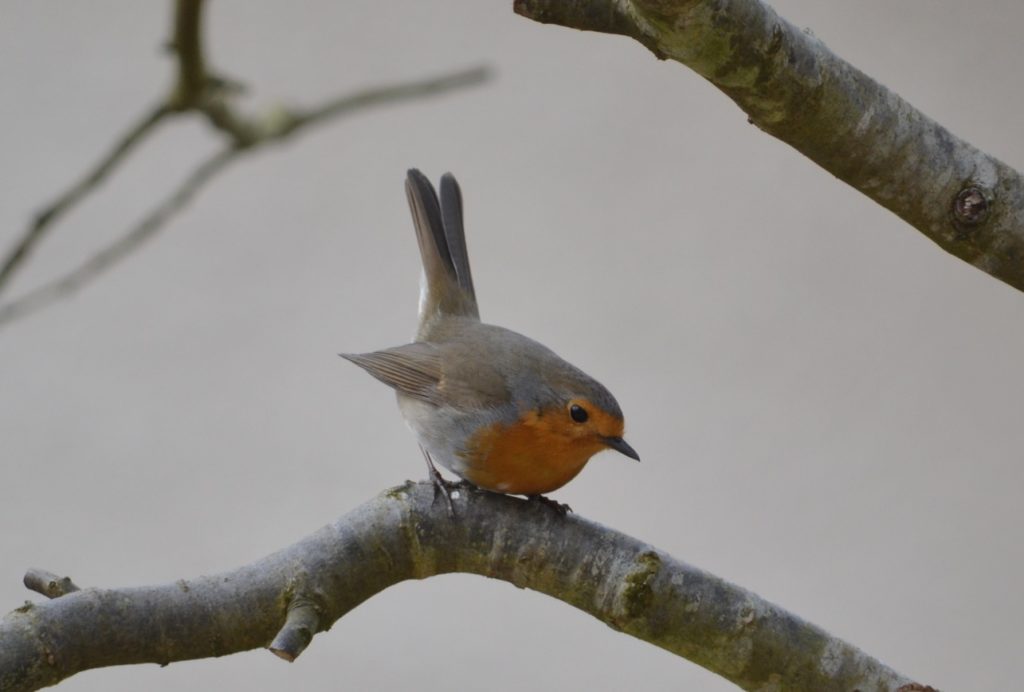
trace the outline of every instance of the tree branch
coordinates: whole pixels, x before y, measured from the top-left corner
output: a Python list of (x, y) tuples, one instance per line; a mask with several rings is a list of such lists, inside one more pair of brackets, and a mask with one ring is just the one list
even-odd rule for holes
[(799, 150), (816, 163), (905, 220), (950, 253), (1018, 289), (1024, 291), (1024, 180), (1019, 172), (960, 139), (883, 86), (838, 57), (810, 33), (799, 30), (759, 0), (514, 0), (514, 11), (535, 21), (633, 37), (661, 59), (673, 59), (693, 69), (732, 99), (759, 128)]
[(203, 0), (178, 0), (175, 4), (173, 34), (170, 44), (178, 58), (178, 81), (169, 102), (179, 109), (183, 110), (198, 103), (209, 85), (209, 81), (202, 46), (202, 24)]
[(141, 143), (171, 111), (164, 103), (150, 109), (119, 138), (109, 152), (103, 156), (96, 166), (43, 210), (36, 215), (29, 226), (0, 263), (0, 294), (21, 265), (29, 258), (32, 251), (59, 219), (105, 179), (137, 145)]
[(466, 488), (452, 493), (457, 516), (450, 520), (443, 503), (434, 503), (434, 487), (429, 483), (409, 483), (392, 489), (290, 547), (235, 571), (160, 586), (117, 589), (87, 589), (15, 610), (0, 620), (0, 688), (14, 692), (53, 684), (80, 671), (103, 666), (150, 662), (161, 663), (220, 655), (268, 646), (280, 657), (293, 661), (314, 635), (370, 597), (398, 582), (454, 572), (484, 575), (550, 595), (588, 613), (610, 626), (695, 662), (746, 689), (893, 691), (912, 682), (856, 648), (747, 591), (677, 560), (640, 541), (573, 515), (564, 516), (540, 504)]
[(232, 103), (239, 90), (233, 80), (213, 75), (208, 68), (202, 41), (204, 0), (175, 0), (173, 35), (170, 44), (177, 56), (178, 68), (178, 80), (168, 99), (168, 104), (178, 112), (195, 111), (204, 115), (212, 126), (228, 135), (237, 146), (248, 146), (260, 137), (253, 129), (255, 123), (243, 115)]
[(482, 66), (440, 76), (387, 86), (370, 88), (332, 99), (319, 106), (308, 109), (280, 109), (261, 118), (246, 122), (244, 142), (236, 140), (199, 165), (170, 195), (120, 238), (95, 253), (71, 271), (19, 297), (0, 306), (0, 328), (73, 293), (131, 254), (159, 231), (170, 218), (185, 207), (199, 190), (230, 163), (251, 150), (286, 139), (300, 130), (325, 123), (370, 107), (438, 94), (451, 90), (482, 83), (489, 77), (489, 72)]
[(478, 66), (418, 81), (368, 88), (352, 94), (332, 99), (311, 108), (298, 108), (283, 112), (284, 117), (278, 117), (276, 127), (273, 131), (273, 136), (282, 138), (300, 129), (343, 116), (355, 111), (392, 102), (418, 98), (442, 93), (456, 89), (479, 85), (487, 81), (491, 75), (490, 69), (482, 66)]
[(71, 294), (126, 257), (159, 231), (167, 220), (187, 204), (201, 187), (244, 151), (286, 139), (299, 130), (375, 106), (444, 93), (451, 90), (481, 84), (490, 77), (488, 69), (476, 67), (426, 79), (366, 89), (332, 98), (313, 108), (278, 107), (256, 115), (246, 115), (236, 106), (237, 82), (210, 73), (202, 44), (202, 22), (203, 0), (175, 0), (171, 47), (177, 57), (178, 77), (170, 94), (121, 136), (107, 155), (88, 173), (36, 217), (0, 263), (0, 293), (58, 219), (99, 186), (127, 155), (169, 115), (197, 112), (229, 138), (229, 145), (196, 167), (185, 180), (125, 235), (99, 250), (74, 269), (0, 306), (0, 327)]
[(120, 238), (98, 251), (74, 269), (12, 301), (0, 306), (0, 327), (46, 306), (71, 294), (132, 253), (161, 229), (166, 221), (186, 206), (203, 185), (235, 158), (241, 150), (229, 146), (203, 162), (186, 178), (176, 190)]

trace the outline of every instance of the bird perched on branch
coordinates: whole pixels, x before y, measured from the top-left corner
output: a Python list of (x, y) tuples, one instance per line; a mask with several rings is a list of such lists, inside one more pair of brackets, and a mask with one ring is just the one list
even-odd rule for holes
[(341, 355), (396, 390), (400, 411), (417, 437), (436, 488), (442, 491), (452, 511), (446, 484), (435, 467), (434, 461), (473, 485), (494, 492), (540, 497), (572, 480), (595, 453), (610, 448), (639, 461), (637, 452), (623, 439), (624, 420), (619, 404), (604, 386), (539, 343), (510, 330), (480, 322), (465, 240), (461, 191), (450, 172), (440, 179), (440, 200), (429, 180), (418, 169), (408, 170), (406, 187), (423, 266), (418, 329), (415, 342), (370, 353)]

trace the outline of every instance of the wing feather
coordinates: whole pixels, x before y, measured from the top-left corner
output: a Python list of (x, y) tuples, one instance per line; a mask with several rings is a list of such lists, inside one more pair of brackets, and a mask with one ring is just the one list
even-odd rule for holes
[(440, 354), (435, 346), (420, 341), (410, 344), (374, 352), (359, 354), (339, 354), (344, 358), (354, 363), (382, 382), (402, 393), (432, 403), (436, 403), (438, 390), (442, 375)]

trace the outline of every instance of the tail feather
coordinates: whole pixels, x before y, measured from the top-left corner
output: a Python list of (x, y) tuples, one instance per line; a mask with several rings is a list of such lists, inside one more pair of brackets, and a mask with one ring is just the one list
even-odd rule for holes
[(470, 273), (462, 220), (461, 196), (455, 179), (449, 173), (442, 179), (440, 204), (431, 182), (419, 171), (411, 168), (407, 175), (406, 189), (421, 255), (425, 279), (420, 302), (421, 334), (438, 314), (460, 315), (479, 317)]
[(464, 229), (461, 192), (455, 177), (450, 173), (446, 173), (441, 177), (440, 188), (440, 207), (443, 226), (449, 253), (460, 287), (475, 299), (475, 293), (471, 274)]

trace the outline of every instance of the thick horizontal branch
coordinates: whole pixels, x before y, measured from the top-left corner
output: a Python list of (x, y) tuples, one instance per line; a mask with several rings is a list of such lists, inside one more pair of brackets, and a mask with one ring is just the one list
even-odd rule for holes
[(788, 23), (760, 0), (514, 0), (515, 12), (541, 22), (633, 37), (662, 59), (673, 59), (693, 69), (734, 100), (758, 127), (790, 145), (879, 204), (891, 210), (949, 252), (1018, 289), (1024, 290), (1024, 180), (1019, 172), (961, 140), (882, 85), (832, 53), (820, 40)]
[(452, 493), (457, 517), (450, 518), (443, 502), (435, 502), (432, 483), (408, 483), (387, 492), (290, 547), (236, 571), (161, 586), (117, 589), (89, 588), (15, 610), (0, 620), (0, 689), (16, 692), (53, 684), (83, 670), (104, 666), (149, 662), (162, 664), (265, 647), (292, 661), (317, 633), (370, 597), (398, 582), (455, 572), (483, 575), (548, 594), (588, 613), (616, 629), (683, 656), (746, 689), (895, 691), (911, 681), (855, 648), (748, 591), (677, 560), (647, 544), (574, 515), (565, 516), (540, 503), (464, 488)]

